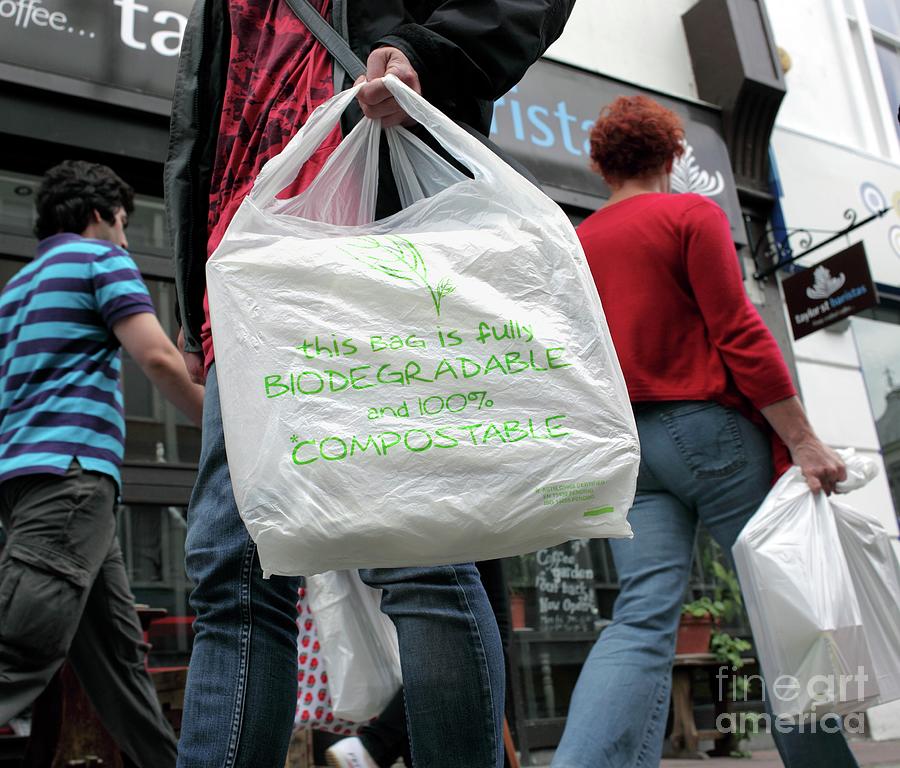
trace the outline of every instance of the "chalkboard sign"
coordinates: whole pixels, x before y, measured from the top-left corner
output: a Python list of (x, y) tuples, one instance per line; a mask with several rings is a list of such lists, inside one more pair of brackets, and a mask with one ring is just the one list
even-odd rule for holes
[(597, 630), (600, 619), (593, 585), (594, 573), (588, 541), (577, 540), (554, 547), (540, 550), (536, 553), (537, 571), (535, 585), (537, 591), (539, 628), (544, 631), (593, 632)]

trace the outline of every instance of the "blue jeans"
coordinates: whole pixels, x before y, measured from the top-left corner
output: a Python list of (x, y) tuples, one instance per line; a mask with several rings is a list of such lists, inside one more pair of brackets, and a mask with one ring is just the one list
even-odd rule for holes
[[(207, 379), (200, 467), (188, 514), (186, 569), (195, 586), (190, 602), (196, 614), (194, 647), (189, 671), (178, 760), (178, 768), (284, 768), (297, 697), (297, 653), (296, 598), (300, 578), (275, 576), (263, 580), (255, 546), (239, 516), (233, 496), (226, 457), (215, 366)], [(365, 583), (383, 590), (382, 609), (397, 625), (413, 762), (420, 768), (496, 768), (503, 764), (502, 727), (504, 692), (503, 652), (496, 624), (476, 568), (472, 564), (421, 568), (376, 569), (360, 572)]]
[[(700, 402), (637, 404), (635, 411), (642, 451), (635, 503), (628, 517), (635, 534), (634, 539), (610, 541), (621, 589), (614, 607), (613, 620), (595, 645), (583, 667), (570, 703), (566, 729), (552, 764), (554, 768), (653, 768), (659, 766), (670, 699), (671, 671), (680, 612), (689, 577), (696, 527), (701, 521), (729, 557), (735, 539), (768, 492), (772, 476), (770, 447), (763, 433), (739, 414), (716, 404)], [(842, 733), (782, 733), (772, 730), (784, 764), (790, 768), (850, 768), (857, 765)]]

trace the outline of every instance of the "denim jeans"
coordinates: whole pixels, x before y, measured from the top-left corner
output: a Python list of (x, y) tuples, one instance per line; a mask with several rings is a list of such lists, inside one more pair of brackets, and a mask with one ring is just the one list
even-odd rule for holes
[[(659, 765), (670, 698), (671, 672), (677, 628), (689, 575), (697, 523), (702, 522), (729, 557), (733, 542), (768, 492), (772, 476), (770, 447), (762, 432), (736, 412), (713, 403), (695, 402), (637, 404), (635, 411), (642, 451), (635, 503), (628, 517), (635, 534), (633, 539), (610, 541), (621, 589), (615, 604), (613, 620), (595, 645), (583, 667), (570, 703), (566, 729), (552, 764), (554, 768), (655, 768)], [(857, 765), (842, 733), (810, 732), (773, 733), (784, 764), (789, 768), (850, 768)]]
[[(225, 452), (215, 365), (207, 378), (201, 455), (198, 477), (189, 508), (186, 548), (187, 573), (196, 585), (190, 600), (196, 615), (195, 638), (187, 685), (178, 760), (178, 768), (283, 768), (297, 700), (297, 653), (296, 596), (300, 578), (275, 576), (264, 580), (255, 547), (238, 514), (233, 495)], [(503, 654), (495, 621), (475, 566), (470, 564), (420, 568), (361, 570), (363, 581), (383, 590), (382, 609), (392, 620), (398, 630), (412, 757), (417, 768), (495, 768), (503, 763), (502, 726), (504, 691)]]
[[(373, 720), (360, 728), (359, 737), (364, 747), (380, 768), (389, 768), (402, 758), (404, 766), (412, 766), (412, 759), (409, 753), (409, 743), (403, 689), (401, 688), (384, 710)], [(504, 580), (501, 560), (480, 561), (475, 564), (486, 592), (493, 613), (496, 619), (505, 652), (510, 638), (508, 594)], [(508, 755), (504, 763), (504, 768), (509, 765)]]

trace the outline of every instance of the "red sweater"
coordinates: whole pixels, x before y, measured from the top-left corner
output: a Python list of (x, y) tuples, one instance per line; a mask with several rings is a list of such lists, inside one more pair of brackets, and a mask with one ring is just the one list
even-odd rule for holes
[[(632, 197), (597, 211), (579, 226), (578, 234), (597, 285), (632, 402), (687, 400), (711, 400), (742, 411), (760, 425), (759, 409), (797, 394), (776, 342), (746, 294), (726, 215), (716, 204), (696, 194), (647, 194)], [(781, 441), (773, 445), (776, 470), (786, 468), (790, 460)]]

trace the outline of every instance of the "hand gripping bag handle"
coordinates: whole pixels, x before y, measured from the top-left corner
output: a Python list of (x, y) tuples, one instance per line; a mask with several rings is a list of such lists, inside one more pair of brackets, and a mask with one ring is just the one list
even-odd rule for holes
[[(387, 75), (383, 82), (403, 109), (433, 135), (446, 150), (469, 169), (476, 180), (500, 187), (499, 180), (505, 176), (511, 176), (520, 181), (519, 175), (479, 141), (470, 135), (393, 75)], [(317, 108), (300, 131), (290, 140), (281, 153), (268, 161), (261, 170), (249, 195), (252, 202), (263, 209), (274, 203), (276, 195), (293, 181), (301, 169), (337, 124), (341, 116), (362, 87), (361, 83), (337, 95)], [(399, 136), (410, 136), (400, 127), (384, 129), (388, 132), (396, 131)], [(439, 158), (438, 154), (428, 149), (434, 157)]]

